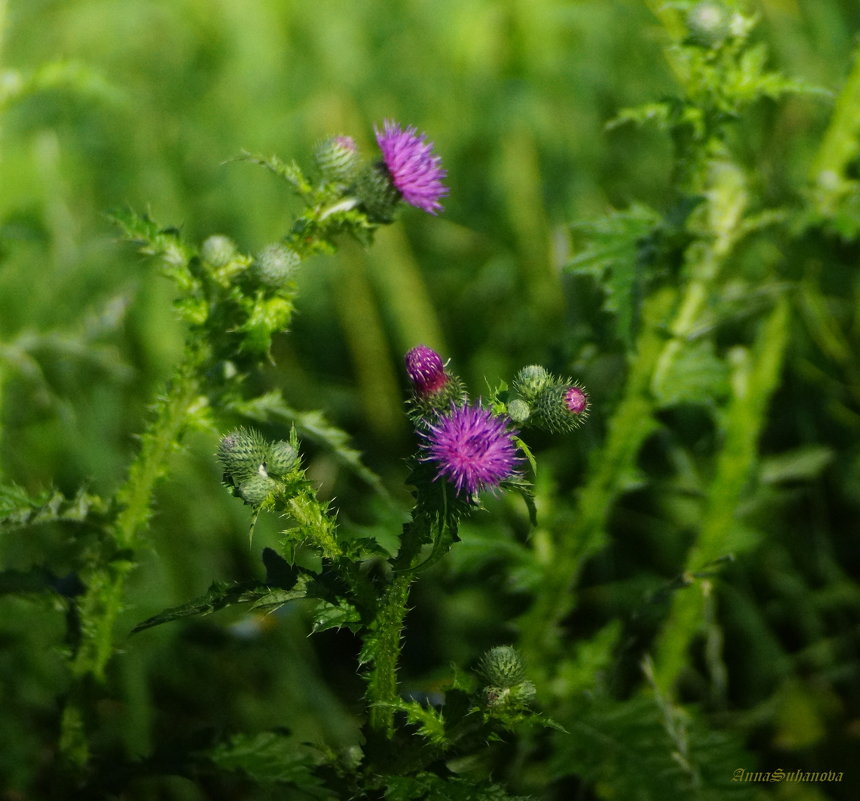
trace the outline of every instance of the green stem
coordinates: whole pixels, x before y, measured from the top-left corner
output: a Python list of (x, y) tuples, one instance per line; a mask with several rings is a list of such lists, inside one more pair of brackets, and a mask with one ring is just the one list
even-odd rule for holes
[(860, 46), (855, 52), (853, 68), (837, 100), (835, 109), (812, 166), (811, 173), (814, 201), (820, 213), (830, 217), (835, 214), (845, 196), (857, 188), (857, 182), (846, 175), (848, 168), (853, 162), (860, 150)]
[(102, 557), (84, 576), (86, 591), (78, 605), (80, 617), (80, 638), (71, 666), (73, 684), (62, 719), (61, 750), (68, 763), (83, 767), (89, 758), (86, 736), (86, 717), (89, 693), (84, 689), (104, 680), (106, 667), (114, 651), (114, 628), (123, 606), (126, 580), (135, 567), (133, 551), (151, 515), (152, 498), (156, 484), (164, 473), (169, 455), (175, 448), (199, 395), (198, 369), (204, 358), (203, 351), (189, 346), (184, 360), (163, 396), (157, 402), (156, 415), (142, 438), (142, 445), (125, 482), (115, 495), (119, 511), (109, 533)]
[(577, 504), (575, 529), (559, 532), (547, 560), (551, 563), (534, 603), (523, 619), (521, 646), (527, 662), (536, 669), (558, 648), (558, 624), (576, 606), (572, 588), (586, 559), (605, 545), (607, 522), (614, 502), (634, 468), (636, 457), (644, 440), (655, 428), (653, 403), (649, 390), (652, 375), (665, 346), (664, 324), (677, 299), (676, 290), (665, 289), (647, 299), (643, 312), (643, 330), (638, 341), (624, 397), (609, 422), (607, 442), (594, 462), (589, 479), (581, 491)]
[(406, 574), (401, 574), (396, 576), (382, 597), (375, 622), (376, 636), (376, 649), (368, 683), (369, 720), (371, 729), (389, 738), (394, 735), (394, 711), (392, 705), (398, 699), (396, 672), (400, 655), (403, 626), (407, 609), (406, 605), (413, 576)]
[[(725, 438), (717, 460), (715, 476), (711, 483), (698, 536), (687, 557), (686, 572), (690, 575), (743, 544), (735, 535), (738, 530), (737, 510), (757, 457), (757, 447), (771, 396), (778, 384), (789, 331), (788, 302), (782, 298), (771, 313), (758, 337), (752, 352), (737, 367), (733, 376), (733, 395), (726, 417)], [(710, 583), (705, 580), (675, 593), (670, 614), (655, 648), (655, 684), (665, 693), (670, 692), (685, 666), (687, 649), (701, 627), (705, 618), (707, 596), (710, 591)]]

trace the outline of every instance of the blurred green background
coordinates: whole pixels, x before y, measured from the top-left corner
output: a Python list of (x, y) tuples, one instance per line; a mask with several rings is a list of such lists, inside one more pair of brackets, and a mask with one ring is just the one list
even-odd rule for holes
[[(346, 431), (399, 499), (412, 437), (402, 413), (402, 352), (423, 341), (446, 355), (476, 393), (534, 361), (582, 378), (593, 393), (593, 421), (572, 442), (538, 441), (547, 463), (544, 492), (566, 505), (621, 382), (622, 351), (599, 314), (596, 288), (562, 277), (561, 267), (579, 244), (567, 226), (639, 200), (662, 210), (670, 197), (671, 143), (656, 130), (603, 129), (620, 108), (657, 99), (676, 88), (662, 49), (666, 39), (643, 0), (122, 0), (0, 0), (0, 478), (34, 490), (53, 485), (72, 495), (81, 484), (108, 496), (122, 480), (151, 401), (179, 357), (183, 334), (171, 307), (173, 288), (120, 238), (104, 214), (127, 204), (177, 228), (193, 242), (223, 232), (250, 253), (283, 235), (298, 207), (281, 182), (251, 165), (229, 161), (244, 150), (310, 162), (314, 144), (327, 135), (349, 133), (370, 153), (374, 127), (389, 117), (427, 132), (448, 168), (451, 193), (438, 220), (408, 208), (368, 251), (347, 243), (339, 255), (305, 264), (294, 330), (275, 344), (275, 364), (257, 379), (280, 387), (296, 408), (319, 409)], [(822, 338), (799, 321), (763, 448), (770, 453), (814, 447), (822, 462), (810, 480), (777, 483), (759, 522), (770, 538), (735, 574), (727, 610), (732, 703), (749, 713), (743, 728), (765, 752), (805, 754), (822, 769), (849, 769), (848, 755), (860, 751), (860, 673), (857, 661), (857, 515), (860, 505), (857, 245), (828, 240), (817, 272), (803, 264), (795, 272), (816, 283), (831, 336)], [(344, 709), (362, 690), (348, 657), (350, 644), (332, 635), (310, 643), (299, 613), (256, 624), (230, 612), (217, 619), (147, 632), (124, 643), (112, 679), (123, 701), (101, 711), (123, 749), (144, 754), (177, 716), (191, 729), (201, 718), (229, 730), (277, 726), (286, 707), (298, 733), (348, 743), (355, 735)], [(275, 541), (275, 521), (262, 521), (249, 552), (246, 512), (220, 488), (212, 434), (191, 435), (159, 497), (149, 550), (129, 589), (128, 626), (223, 579), (257, 575), (257, 546)], [(39, 771), (64, 679), (61, 663), (63, 618), (49, 605), (12, 597), (0, 599), (0, 765), (14, 788)], [(522, 603), (498, 573), (470, 571), (468, 547), (434, 587), (420, 587), (404, 676), (424, 683), (493, 644)], [(761, 0), (758, 37), (769, 43), (773, 68), (836, 92), (849, 71), (860, 19), (856, 0)], [(825, 98), (803, 97), (757, 107), (732, 144), (771, 204), (795, 204), (832, 107)], [(656, 580), (670, 580), (684, 559), (661, 541), (655, 496), (631, 503), (622, 522), (631, 537), (591, 572), (596, 620), (636, 607), (636, 595), (601, 598), (600, 587), (631, 561)], [(399, 524), (381, 502), (367, 500), (363, 484), (310, 447), (310, 470), (347, 525)], [(71, 529), (42, 528), (0, 543), (5, 568), (49, 563), (57, 574), (70, 570), (82, 544)], [(493, 509), (504, 531), (523, 525), (521, 508)]]

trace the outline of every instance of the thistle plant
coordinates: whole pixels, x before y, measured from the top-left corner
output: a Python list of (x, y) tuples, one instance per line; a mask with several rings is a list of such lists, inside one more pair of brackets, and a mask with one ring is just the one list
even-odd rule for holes
[[(297, 209), (285, 229), (242, 247), (241, 227), (200, 237), (127, 209), (110, 215), (125, 237), (172, 281), (185, 344), (170, 375), (150, 404), (131, 462), (113, 491), (32, 489), (10, 472), (0, 485), (0, 553), (37, 553), (0, 569), (0, 596), (15, 603), (0, 632), (0, 708), (40, 711), (31, 727), (0, 725), (0, 796), (10, 798), (270, 798), (441, 801), (780, 798), (796, 788), (734, 779), (738, 771), (805, 765), (820, 772), (797, 792), (828, 795), (820, 770), (839, 771), (855, 709), (857, 584), (850, 575), (851, 537), (831, 537), (821, 520), (856, 508), (857, 453), (836, 451), (856, 431), (860, 381), (853, 360), (857, 288), (847, 279), (859, 238), (860, 60), (854, 66), (819, 144), (799, 149), (810, 163), (805, 184), (779, 160), (798, 123), (797, 97), (824, 113), (830, 95), (770, 68), (754, 14), (736, 0), (644, 0), (668, 66), (656, 101), (614, 112), (600, 143), (653, 127), (665, 143), (662, 181), (644, 200), (628, 190), (644, 163), (613, 153), (611, 186), (599, 186), (591, 207), (619, 206), (584, 222), (576, 202), (563, 208), (577, 219), (548, 235), (538, 206), (566, 179), (547, 170), (563, 151), (499, 124), (498, 139), (477, 137), (506, 182), (486, 173), (470, 188), (488, 216), (496, 216), (494, 193), (505, 196), (498, 244), (468, 218), (469, 139), (437, 146), (419, 129), (387, 118), (366, 134), (339, 132), (307, 147), (311, 165), (245, 152), (225, 169), (261, 165), (291, 191)], [(302, 333), (318, 294), (300, 292), (326, 257), (337, 282), (346, 278), (356, 246), (396, 270), (402, 253), (381, 230), (405, 212), (430, 232), (420, 248), (444, 325), (421, 327), (405, 313), (370, 357), (399, 376), (405, 434), (387, 441), (363, 430), (340, 354), (318, 361), (281, 345), (337, 328), (329, 317)], [(523, 46), (504, 68), (507, 82), (561, 18), (539, 3), (505, 12), (505, 26)], [(45, 381), (33, 344), (0, 341), (0, 391), (13, 387), (12, 367)], [(19, 654), (34, 598), (42, 599), (54, 646), (38, 654)], [(477, 298), (499, 314), (492, 327), (457, 319)], [(2, 73), (0, 112), (25, 92), (26, 83)], [(475, 270), (452, 278), (455, 249), (463, 248)], [(534, 325), (551, 297), (571, 312)], [(170, 593), (154, 586), (152, 564), (174, 577)], [(324, 369), (338, 375), (304, 407)], [(16, 218), (2, 217), (0, 238), (14, 238)], [(29, 81), (37, 88), (52, 85), (50, 69)], [(441, 220), (450, 190), (457, 221)], [(190, 523), (221, 532), (193, 539)]]

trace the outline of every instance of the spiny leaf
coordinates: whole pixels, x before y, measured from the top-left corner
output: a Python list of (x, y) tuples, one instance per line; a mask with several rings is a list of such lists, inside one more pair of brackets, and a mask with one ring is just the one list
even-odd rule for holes
[(713, 342), (708, 338), (697, 341), (686, 343), (678, 352), (665, 371), (656, 373), (652, 385), (652, 391), (656, 400), (662, 408), (686, 403), (704, 405), (713, 405), (729, 393), (729, 369), (725, 361), (716, 355)]
[(190, 294), (199, 289), (199, 281), (189, 269), (189, 263), (196, 255), (196, 251), (182, 239), (179, 231), (174, 228), (163, 228), (147, 215), (140, 215), (129, 208), (112, 212), (109, 216), (123, 231), (127, 239), (136, 244), (142, 253), (159, 258), (164, 266), (164, 273), (173, 280), (184, 293)]
[(88, 494), (82, 489), (72, 498), (68, 498), (58, 491), (49, 489), (33, 495), (28, 494), (24, 489), (14, 484), (0, 485), (0, 531), (17, 529), (54, 522), (78, 523), (91, 522), (99, 524), (105, 519), (107, 512), (107, 503), (97, 496)]
[(246, 161), (260, 165), (288, 183), (302, 196), (310, 196), (313, 191), (313, 186), (305, 176), (296, 161), (286, 162), (274, 155), (264, 156), (243, 151), (234, 161)]
[(445, 720), (442, 711), (431, 706), (426, 706), (414, 701), (399, 699), (395, 702), (388, 705), (393, 708), (405, 714), (408, 723), (417, 726), (418, 732), (430, 742), (435, 745), (443, 747), (448, 743)]
[(272, 391), (253, 400), (232, 404), (232, 411), (247, 418), (261, 422), (285, 422), (295, 426), (302, 438), (317, 443), (325, 448), (345, 467), (351, 470), (384, 498), (389, 498), (379, 476), (364, 465), (360, 453), (349, 445), (349, 435), (326, 420), (321, 411), (300, 411), (293, 408), (286, 402), (279, 391)]
[(649, 253), (646, 247), (649, 238), (654, 232), (660, 220), (658, 213), (643, 205), (635, 204), (625, 211), (616, 211), (601, 220), (575, 226), (579, 230), (583, 231), (588, 241), (586, 248), (566, 265), (566, 269), (575, 274), (591, 275), (605, 291), (604, 308), (616, 315), (619, 335), (627, 343), (632, 342), (637, 315), (642, 270), (646, 263)]
[(568, 732), (556, 738), (556, 749), (551, 768), (555, 777), (573, 775), (604, 788), (606, 796), (643, 801), (661, 801), (666, 798), (683, 798), (714, 801), (725, 798), (751, 798), (754, 794), (754, 788), (729, 781), (737, 767), (751, 764), (739, 741), (727, 733), (710, 730), (691, 712), (680, 707), (667, 707), (652, 696), (642, 695), (621, 702), (604, 696), (582, 696), (582, 704), (564, 722)]
[(222, 770), (241, 772), (263, 785), (288, 784), (298, 787), (312, 795), (323, 786), (321, 781), (313, 772), (320, 760), (319, 754), (298, 741), (287, 732), (282, 730), (263, 732), (251, 735), (240, 734), (213, 748), (206, 756)]

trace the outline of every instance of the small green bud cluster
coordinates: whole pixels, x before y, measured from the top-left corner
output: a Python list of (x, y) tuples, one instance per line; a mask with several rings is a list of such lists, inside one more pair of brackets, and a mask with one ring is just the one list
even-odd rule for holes
[(512, 394), (506, 405), (508, 414), (514, 422), (520, 425), (529, 425), (553, 433), (564, 433), (572, 431), (579, 427), (587, 417), (589, 404), (587, 393), (581, 385), (571, 379), (561, 379), (554, 376), (540, 365), (529, 365), (519, 370), (512, 383)]
[(533, 702), (536, 692), (534, 684), (525, 678), (525, 666), (519, 653), (511, 646), (497, 646), (486, 652), (479, 662), (478, 671), (487, 683), (482, 691), (483, 703), (491, 710), (516, 709), (526, 707)]
[(282, 482), (300, 469), (300, 457), (294, 435), (290, 441), (281, 440), (274, 442), (267, 441), (260, 432), (253, 429), (239, 428), (222, 437), (216, 455), (223, 468), (223, 482), (231, 488), (234, 496), (239, 497), (249, 506), (260, 507), (269, 501), (280, 488)]
[(301, 261), (300, 255), (294, 250), (282, 244), (272, 244), (263, 248), (256, 256), (252, 264), (253, 273), (263, 285), (272, 288), (278, 288), (282, 287), (295, 276)]
[(718, 48), (732, 34), (732, 21), (730, 11), (721, 3), (714, 0), (703, 0), (691, 8), (687, 14), (686, 21), (690, 41), (694, 44), (704, 48)]
[(317, 166), (325, 181), (341, 185), (349, 185), (354, 181), (360, 168), (361, 161), (356, 142), (349, 136), (335, 136), (320, 142), (315, 149), (314, 158)]
[(202, 244), (201, 251), (201, 258), (215, 268), (222, 268), (228, 265), (237, 253), (237, 248), (233, 240), (226, 236), (222, 235), (212, 235), (205, 240)]

